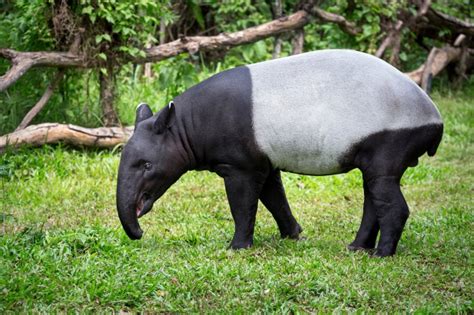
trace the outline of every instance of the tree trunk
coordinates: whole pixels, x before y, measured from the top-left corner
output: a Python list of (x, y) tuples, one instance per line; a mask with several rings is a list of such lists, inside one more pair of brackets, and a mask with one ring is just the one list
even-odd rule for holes
[(297, 30), (296, 29), (292, 42), (292, 55), (300, 54), (303, 52), (304, 40), (304, 30), (305, 29), (301, 28)]
[[(281, 36), (283, 35), (276, 35), (274, 39), (274, 48), (272, 54), (272, 59), (276, 59), (280, 57), (281, 52), (282, 42), (283, 42)], [(273, 19), (275, 19), (279, 18), (283, 15), (282, 4), (282, 0), (276, 0), (272, 2), (272, 7)]]
[[(144, 65), (144, 69), (143, 76), (146, 78), (152, 78), (153, 76), (152, 67), (152, 63), (145, 63)], [(147, 48), (149, 48), (152, 46), (147, 46)]]
[(112, 64), (108, 61), (105, 69), (106, 71), (101, 70), (99, 73), (100, 93), (100, 105), (102, 109), (102, 117), (103, 125), (108, 127), (115, 126), (119, 126), (119, 120), (116, 112), (114, 107), (115, 95), (115, 77), (114, 68)]

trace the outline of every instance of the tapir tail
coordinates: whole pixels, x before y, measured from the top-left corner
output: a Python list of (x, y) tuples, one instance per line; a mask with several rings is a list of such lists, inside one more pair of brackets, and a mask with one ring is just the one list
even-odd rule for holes
[(440, 143), (442, 138), (443, 132), (444, 127), (443, 124), (441, 124), (433, 126), (434, 130), (434, 135), (431, 142), (428, 147), (427, 152), (428, 156), (434, 156)]

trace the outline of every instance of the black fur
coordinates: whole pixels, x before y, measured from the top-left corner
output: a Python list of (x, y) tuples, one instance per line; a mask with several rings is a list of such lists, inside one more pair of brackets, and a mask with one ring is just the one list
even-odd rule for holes
[(344, 160), (346, 170), (356, 167), (362, 170), (364, 183), (364, 207), (361, 225), (354, 242), (347, 247), (352, 250), (374, 248), (377, 236), (380, 229), (380, 238), (377, 246), (376, 255), (381, 256), (387, 256), (395, 254), (396, 248), (409, 213), (408, 207), (400, 189), (400, 179), (407, 168), (416, 165), (419, 157), (426, 152), (430, 155), (434, 154), (441, 140), (444, 125), (428, 125), (411, 129), (404, 129), (393, 131), (384, 131), (371, 135), (354, 146)]

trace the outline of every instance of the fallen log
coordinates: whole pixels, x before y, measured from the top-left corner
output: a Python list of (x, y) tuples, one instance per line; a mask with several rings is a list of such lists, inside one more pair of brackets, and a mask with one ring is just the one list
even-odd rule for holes
[(69, 124), (47, 123), (36, 125), (32, 125), (25, 128), (0, 137), (0, 152), (2, 152), (8, 147), (16, 148), (23, 145), (40, 146), (46, 144), (52, 144), (60, 142), (64, 142), (76, 146), (96, 147), (105, 148), (112, 148), (119, 144), (127, 141), (131, 136), (133, 132), (133, 127), (116, 127), (86, 128)]

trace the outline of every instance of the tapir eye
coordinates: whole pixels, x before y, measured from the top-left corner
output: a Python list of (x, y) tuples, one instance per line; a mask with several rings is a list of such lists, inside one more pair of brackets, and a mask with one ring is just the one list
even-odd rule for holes
[(145, 162), (144, 165), (144, 169), (148, 171), (151, 170), (152, 166), (153, 165), (149, 162)]

